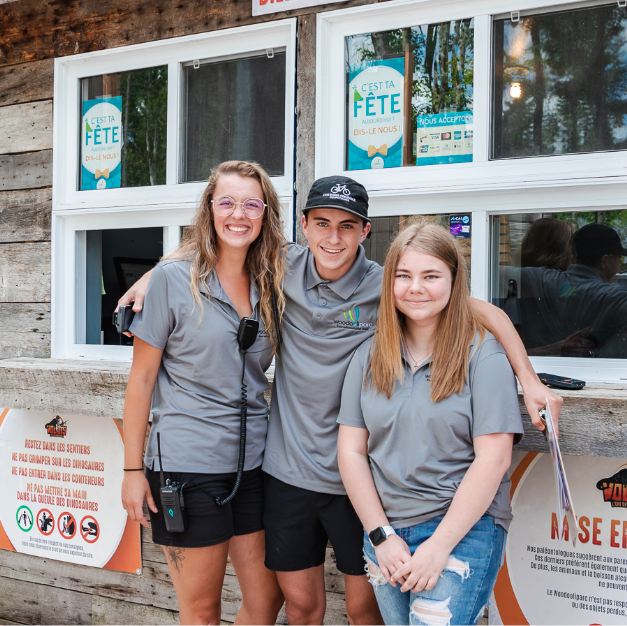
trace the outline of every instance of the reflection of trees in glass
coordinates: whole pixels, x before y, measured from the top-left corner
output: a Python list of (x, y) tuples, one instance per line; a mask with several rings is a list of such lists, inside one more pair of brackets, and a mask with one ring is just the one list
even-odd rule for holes
[(130, 187), (165, 184), (166, 174), (167, 95), (167, 65), (128, 72), (120, 74), (119, 86), (122, 103), (124, 146), (122, 152), (121, 187)]
[(452, 111), (472, 110), (473, 76), (473, 56), (474, 28), (472, 19), (467, 19), (356, 36), (347, 38), (347, 74), (358, 69), (360, 65), (365, 65), (370, 61), (404, 55), (408, 43), (414, 58), (414, 67), (412, 97), (413, 119), (414, 129), (417, 116)]
[[(524, 18), (517, 23), (506, 20), (495, 22), (495, 157), (510, 157), (626, 149), (627, 145), (627, 127), (625, 123), (627, 112), (627, 11), (615, 5)], [(515, 100), (510, 94), (511, 82), (521, 82), (523, 95)]]

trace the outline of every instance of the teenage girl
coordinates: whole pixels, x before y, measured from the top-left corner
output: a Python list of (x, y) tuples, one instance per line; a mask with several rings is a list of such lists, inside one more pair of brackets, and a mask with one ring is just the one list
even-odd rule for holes
[(508, 470), (514, 439), (523, 432), (514, 375), (503, 349), (471, 307), (466, 264), (457, 244), (447, 231), (433, 224), (421, 223), (402, 231), (392, 245), (385, 263), (380, 313), (373, 341), (364, 343), (354, 355), (345, 380), (339, 417), (339, 465), (345, 488), (365, 528), (364, 549), (369, 576), (386, 624), (474, 624), (482, 616), (500, 568), (510, 519)]
[[(132, 364), (124, 410), (125, 476), (122, 488), (122, 502), (130, 518), (148, 526), (142, 507), (144, 500), (148, 503), (153, 541), (163, 546), (178, 599), (181, 624), (220, 624), (222, 584), (229, 555), (241, 586), (243, 602), (235, 623), (274, 624), (283, 599), (274, 573), (264, 567), (263, 486), (261, 467), (266, 435), (268, 407), (263, 395), (268, 383), (265, 374), (273, 356), (277, 333), (271, 293), (271, 279), (276, 287), (277, 320), (285, 307), (281, 287), (284, 271), (279, 201), (268, 176), (258, 164), (229, 160), (213, 170), (192, 227), (179, 249), (156, 267), (151, 276), (143, 311), (136, 314), (130, 331), (135, 335)], [(258, 337), (245, 357), (248, 412), (244, 473), (235, 497), (223, 507), (215, 502), (231, 494), (236, 479), (240, 442), (240, 418), (243, 357), (238, 348), (237, 333), (241, 317), (259, 321)], [(167, 532), (160, 497), (158, 434), (165, 477), (182, 485), (186, 522), (184, 533)], [(150, 411), (153, 419), (144, 459), (146, 474), (141, 471), (143, 446)]]

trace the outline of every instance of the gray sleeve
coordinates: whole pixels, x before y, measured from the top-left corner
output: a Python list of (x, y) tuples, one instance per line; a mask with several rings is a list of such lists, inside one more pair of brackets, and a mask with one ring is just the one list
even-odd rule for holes
[(361, 394), (363, 385), (364, 365), (360, 356), (361, 349), (355, 351), (345, 377), (341, 397), (341, 408), (336, 423), (362, 428), (366, 428), (361, 407)]
[(170, 297), (167, 275), (163, 268), (158, 265), (153, 271), (147, 289), (142, 311), (136, 313), (129, 331), (142, 340), (159, 349), (164, 349), (174, 326), (174, 314)]
[[(512, 433), (520, 436), (524, 431), (519, 407), (516, 380), (510, 364), (502, 347), (493, 339), (488, 339), (482, 344), (471, 365), (470, 381), (473, 423), (473, 437), (489, 434), (500, 433)], [(518, 443), (523, 436), (515, 437), (513, 443)]]

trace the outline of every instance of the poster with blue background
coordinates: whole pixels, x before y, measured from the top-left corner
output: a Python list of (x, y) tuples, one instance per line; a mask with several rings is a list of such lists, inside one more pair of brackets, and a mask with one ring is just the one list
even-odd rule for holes
[(348, 117), (348, 170), (377, 169), (381, 168), (398, 167), (402, 165), (402, 156), (404, 121), (404, 57), (367, 62), (349, 72)]
[(123, 143), (122, 124), (122, 96), (84, 101), (82, 109), (81, 158), (81, 190), (113, 188), (121, 187), (121, 152)]
[(417, 116), (416, 151), (416, 165), (425, 165), (472, 162), (473, 158), (473, 114), (471, 110)]

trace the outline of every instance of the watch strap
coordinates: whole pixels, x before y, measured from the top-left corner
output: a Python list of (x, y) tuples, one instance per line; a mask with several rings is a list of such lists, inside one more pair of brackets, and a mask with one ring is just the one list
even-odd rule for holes
[(382, 529), (384, 532), (386, 536), (386, 538), (392, 535), (392, 534), (396, 534), (394, 529), (392, 526), (388, 525), (387, 526), (383, 526)]

